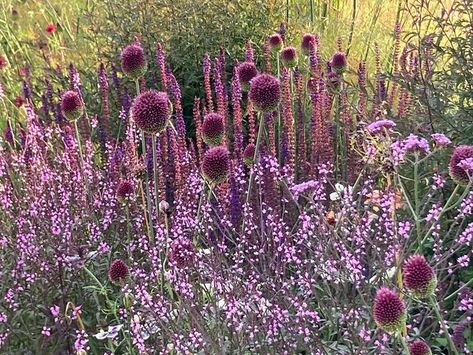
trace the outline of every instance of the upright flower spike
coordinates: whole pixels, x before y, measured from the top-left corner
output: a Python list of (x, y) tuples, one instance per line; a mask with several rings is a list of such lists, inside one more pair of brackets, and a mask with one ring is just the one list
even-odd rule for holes
[(69, 90), (71, 91), (67, 91), (62, 95), (61, 100), (60, 108), (63, 116), (72, 121), (79, 119), (82, 115), (83, 109), (82, 101), (79, 94), (75, 91)]
[(121, 67), (123, 72), (128, 76), (133, 79), (137, 79), (141, 77), (146, 73), (147, 69), (147, 63), (143, 49), (139, 43), (135, 43), (125, 47), (121, 53)]
[(339, 74), (341, 74), (346, 71), (347, 63), (346, 57), (345, 53), (341, 52), (336, 52), (333, 56), (330, 63), (333, 69)]
[(166, 126), (170, 115), (169, 102), (168, 95), (164, 92), (159, 92), (154, 90), (150, 90), (140, 94), (135, 99), (131, 108), (131, 114), (137, 126), (146, 133), (154, 134), (162, 132)]
[(250, 86), (249, 97), (253, 104), (256, 110), (262, 112), (270, 112), (276, 110), (278, 106), (280, 99), (281, 93), (280, 84), (279, 80), (275, 77), (271, 75), (267, 74), (261, 74), (253, 78), (250, 82)]
[(422, 255), (413, 255), (405, 262), (403, 270), (404, 284), (407, 289), (415, 296), (421, 298), (425, 298), (433, 295), (437, 284), (437, 280), (433, 269)]
[(215, 113), (210, 113), (205, 116), (202, 126), (202, 139), (207, 145), (214, 146), (221, 144), (224, 136), (225, 131), (224, 118), (221, 114)]
[(214, 185), (218, 185), (226, 180), (229, 172), (229, 153), (227, 149), (222, 146), (218, 146), (210, 149), (205, 153), (202, 165), (202, 172), (204, 176), (210, 184)]
[(279, 33), (275, 33), (269, 37), (268, 41), (271, 51), (275, 52), (279, 52), (282, 48), (283, 46), (283, 40), (280, 34)]
[(244, 91), (248, 91), (250, 88), (250, 82), (253, 78), (257, 76), (258, 73), (255, 64), (252, 62), (244, 62), (240, 64), (239, 64), (237, 69), (238, 77), (241, 86)]
[(281, 60), (284, 66), (288, 68), (293, 68), (297, 65), (298, 59), (297, 52), (295, 48), (293, 47), (285, 47), (281, 52)]
[(125, 279), (128, 275), (129, 271), (128, 272), (128, 267), (123, 261), (119, 259), (115, 259), (111, 264), (109, 268), (109, 272), (108, 273), (110, 281), (116, 284), (119, 284), (125, 280)]
[(430, 348), (424, 341), (420, 340), (415, 340), (410, 344), (409, 349), (409, 355), (430, 355), (432, 354)]
[(374, 319), (378, 327), (389, 333), (398, 333), (404, 328), (407, 318), (405, 306), (398, 293), (385, 287), (383, 287), (378, 290), (374, 301), (373, 312)]
[(473, 145), (462, 145), (457, 147), (456, 147), (450, 159), (449, 168), (450, 175), (454, 181), (461, 185), (466, 185), (470, 182), (470, 177), (468, 171), (458, 165), (464, 160), (473, 158)]

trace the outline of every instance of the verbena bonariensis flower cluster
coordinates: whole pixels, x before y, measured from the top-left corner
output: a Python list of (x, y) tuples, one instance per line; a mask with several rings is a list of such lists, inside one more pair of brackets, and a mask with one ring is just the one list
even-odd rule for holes
[[(278, 33), (265, 43), (264, 66), (255, 65), (252, 46), (248, 43), (243, 62), (236, 62), (230, 77), (223, 50), (214, 60), (206, 56), (203, 63), (205, 97), (195, 99), (192, 125), (185, 123), (179, 85), (167, 65), (161, 45), (157, 46), (156, 60), (160, 79), (148, 88), (144, 79), (148, 62), (138, 40), (122, 51), (123, 76), (100, 65), (98, 79), (102, 111), (95, 113), (88, 111), (78, 72), (71, 64), (69, 88), (47, 88), (40, 106), (25, 82), (24, 99), (25, 123), (9, 123), (1, 142), (0, 161), (1, 214), (0, 257), (1, 264), (0, 343), (3, 352), (125, 354), (270, 354), (334, 354), (405, 353), (417, 354), (466, 352), (473, 302), (473, 291), (467, 277), (473, 236), (472, 146), (456, 147), (444, 134), (403, 135), (414, 100), (400, 85), (385, 80), (378, 61), (372, 93), (363, 61), (356, 67), (357, 81), (350, 82), (354, 71), (340, 44), (333, 58), (321, 58), (318, 35), (304, 34), (301, 48), (289, 47)], [(395, 75), (416, 76), (422, 70), (415, 57), (399, 53), (397, 40), (393, 57)], [(111, 102), (120, 102), (120, 115), (112, 115)], [(195, 126), (195, 141), (185, 136)]]

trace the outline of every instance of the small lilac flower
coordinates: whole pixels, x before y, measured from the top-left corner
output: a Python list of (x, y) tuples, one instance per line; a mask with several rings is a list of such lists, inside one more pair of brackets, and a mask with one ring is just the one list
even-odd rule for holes
[(448, 145), (451, 144), (451, 140), (445, 135), (441, 133), (435, 133), (431, 135), (431, 137), (437, 147), (443, 147)]
[(417, 136), (413, 134), (410, 134), (403, 142), (403, 148), (406, 153), (411, 152), (419, 152), (428, 153), (430, 152), (430, 148), (428, 143), (426, 139)]
[(210, 113), (205, 116), (204, 119), (201, 130), (202, 130), (202, 138), (205, 143), (210, 146), (216, 146), (221, 143), (224, 136), (225, 131), (224, 118), (221, 114), (217, 113)]
[(473, 157), (473, 145), (462, 145), (457, 147), (456, 147), (450, 159), (449, 168), (450, 175), (455, 182), (462, 185), (466, 185), (469, 183), (471, 174), (471, 172), (469, 176), (469, 172), (471, 167), (470, 161)]
[(462, 160), (456, 165), (465, 171), (471, 178), (473, 175), (473, 158), (467, 158)]
[(284, 66), (288, 68), (294, 68), (297, 64), (298, 60), (297, 53), (296, 49), (293, 47), (285, 47), (281, 52), (280, 57), (281, 55), (281, 60)]
[(283, 40), (280, 34), (276, 33), (269, 37), (268, 42), (271, 50), (275, 52), (279, 52), (282, 49), (283, 45)]
[(271, 75), (267, 74), (260, 74), (254, 78), (250, 81), (250, 85), (249, 98), (253, 103), (256, 110), (262, 112), (270, 112), (275, 110), (278, 106), (280, 99), (281, 93), (280, 84), (279, 80), (275, 77)]
[(431, 355), (431, 351), (428, 345), (424, 342), (420, 340), (415, 340), (410, 344), (409, 349), (409, 355)]
[(121, 57), (121, 65), (122, 71), (132, 79), (137, 79), (141, 77), (146, 73), (147, 67), (147, 63), (143, 49), (139, 43), (135, 43), (126, 47), (122, 50)]
[(48, 337), (51, 335), (51, 329), (49, 327), (45, 326), (43, 326), (41, 333), (43, 336)]
[(120, 284), (128, 275), (128, 267), (123, 261), (119, 259), (115, 259), (111, 264), (109, 268), (109, 272), (108, 273), (110, 281), (116, 284)]
[(79, 94), (75, 91), (70, 90), (64, 93), (61, 98), (61, 111), (63, 115), (68, 119), (72, 121), (79, 119), (82, 115), (83, 109), (82, 101)]
[(405, 325), (407, 317), (406, 310), (404, 303), (396, 292), (382, 286), (377, 292), (374, 302), (373, 311), (373, 315), (378, 327), (384, 330), (388, 333), (397, 333), (401, 331)]
[(244, 62), (240, 64), (239, 64), (237, 69), (238, 77), (241, 86), (243, 90), (248, 91), (250, 87), (250, 81), (258, 74), (257, 69), (254, 63), (252, 62)]
[(153, 90), (149, 90), (137, 96), (132, 104), (131, 111), (132, 116), (137, 126), (146, 133), (154, 134), (163, 131), (167, 124), (170, 115), (168, 95), (164, 92), (160, 92)]
[(211, 184), (216, 185), (224, 182), (227, 178), (229, 171), (229, 152), (225, 147), (221, 146), (217, 146), (212, 148), (205, 152), (203, 161), (202, 166), (202, 172), (204, 176)]
[(390, 129), (397, 125), (391, 120), (385, 119), (381, 119), (383, 120), (378, 120), (373, 122), (366, 127), (367, 131), (372, 134), (376, 134), (383, 133), (387, 131), (390, 131)]
[(404, 263), (403, 272), (404, 284), (408, 291), (417, 297), (421, 298), (425, 298), (433, 295), (437, 284), (437, 280), (433, 269), (422, 255), (413, 255)]

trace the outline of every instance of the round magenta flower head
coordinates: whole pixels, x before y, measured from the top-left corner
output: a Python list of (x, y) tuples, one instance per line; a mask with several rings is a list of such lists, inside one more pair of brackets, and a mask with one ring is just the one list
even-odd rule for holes
[(64, 117), (65, 117), (69, 120), (73, 121), (79, 119), (82, 115), (83, 111), (83, 107), (81, 97), (76, 91), (70, 90), (64, 93), (61, 98), (61, 111)]
[(450, 159), (449, 168), (450, 175), (455, 182), (462, 185), (467, 185), (469, 182), (472, 175), (469, 171), (471, 169), (465, 169), (466, 167), (461, 164), (462, 162), (473, 158), (473, 145), (462, 145), (455, 148)]
[(307, 33), (303, 35), (301, 43), (301, 48), (304, 54), (308, 54), (311, 47), (315, 46), (316, 39), (314, 35), (309, 33)]
[(175, 265), (179, 268), (183, 268), (188, 267), (192, 265), (195, 259), (196, 251), (190, 239), (184, 237), (180, 237), (172, 242), (169, 251), (168, 257), (170, 262)]
[(385, 287), (383, 287), (378, 290), (374, 301), (373, 314), (375, 321), (378, 327), (389, 333), (396, 333), (401, 331), (405, 325), (407, 317), (405, 306), (398, 293)]
[(281, 52), (281, 60), (284, 66), (288, 68), (293, 68), (297, 65), (298, 59), (297, 52), (295, 48), (293, 47), (285, 47)]
[(275, 52), (279, 52), (282, 49), (283, 45), (283, 40), (280, 34), (276, 33), (272, 35), (271, 35), (268, 40), (270, 47), (271, 50)]
[(133, 79), (137, 79), (141, 77), (146, 73), (147, 69), (147, 63), (143, 49), (139, 43), (135, 43), (125, 47), (121, 53), (121, 67), (123, 72), (128, 76)]
[(217, 113), (212, 113), (205, 115), (204, 120), (202, 126), (202, 138), (205, 143), (210, 146), (216, 146), (221, 144), (225, 131), (224, 118), (221, 114)]
[(262, 112), (270, 112), (275, 110), (278, 106), (280, 99), (281, 93), (280, 84), (279, 80), (275, 77), (271, 75), (267, 74), (261, 74), (253, 78), (250, 82), (250, 86), (249, 97), (253, 104), (256, 110)]
[(347, 65), (347, 62), (345, 53), (341, 52), (336, 52), (333, 56), (331, 60), (331, 65), (334, 70), (339, 74), (343, 73), (346, 69)]
[(217, 146), (212, 148), (205, 152), (203, 161), (202, 166), (202, 171), (204, 176), (210, 184), (215, 185), (222, 183), (226, 180), (229, 172), (229, 153), (226, 147), (221, 146)]
[(134, 192), (134, 187), (132, 183), (128, 181), (124, 180), (123, 180), (119, 182), (117, 189), (116, 194), (118, 201), (123, 202), (127, 201), (125, 200), (130, 199)]
[(248, 144), (244, 150), (243, 155), (243, 160), (245, 164), (245, 165), (250, 166), (254, 164), (255, 145), (250, 143), (251, 144)]
[(160, 92), (153, 90), (149, 90), (138, 95), (135, 99), (131, 108), (131, 113), (134, 120), (138, 127), (145, 132), (153, 134), (162, 132), (167, 124), (170, 115), (170, 111), (168, 95), (164, 92)]
[(415, 296), (421, 298), (425, 298), (433, 295), (437, 284), (437, 280), (433, 269), (424, 257), (420, 255), (413, 255), (405, 262), (403, 270), (404, 284), (407, 289)]
[(243, 90), (248, 91), (250, 87), (250, 82), (258, 73), (255, 64), (251, 62), (244, 62), (240, 64), (239, 63), (237, 71), (240, 84)]
[(110, 281), (116, 284), (121, 284), (125, 279), (128, 275), (128, 267), (123, 261), (119, 259), (115, 259), (111, 264), (109, 268), (109, 272), (108, 273)]
[(430, 348), (424, 341), (420, 340), (415, 340), (410, 344), (409, 349), (409, 355), (430, 355), (432, 354)]

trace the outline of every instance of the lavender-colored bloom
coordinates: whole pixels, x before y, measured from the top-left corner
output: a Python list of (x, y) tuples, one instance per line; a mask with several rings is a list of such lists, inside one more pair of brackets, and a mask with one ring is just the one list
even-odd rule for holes
[(217, 113), (210, 113), (205, 116), (202, 126), (202, 138), (204, 142), (208, 145), (213, 146), (219, 145), (222, 141), (225, 132), (224, 117)]
[(445, 135), (441, 133), (435, 133), (431, 135), (431, 137), (437, 147), (443, 147), (448, 145), (451, 144), (451, 140)]
[(304, 54), (308, 55), (309, 51), (311, 47), (315, 46), (316, 40), (315, 36), (313, 34), (307, 33), (303, 35), (301, 43), (301, 48)]
[(404, 285), (414, 296), (421, 298), (425, 298), (433, 295), (437, 284), (437, 280), (434, 271), (424, 257), (420, 255), (412, 255), (405, 263), (403, 269)]
[(453, 180), (459, 184), (466, 185), (469, 183), (471, 174), (471, 172), (469, 176), (469, 172), (470, 167), (469, 160), (473, 158), (473, 146), (469, 145), (463, 145), (456, 147), (450, 159), (449, 167), (449, 171), (451, 176)]
[(420, 340), (415, 340), (410, 344), (409, 349), (409, 355), (431, 355), (431, 351), (428, 345), (424, 342)]
[(473, 158), (467, 158), (460, 161), (457, 166), (464, 170), (471, 178), (473, 175)]
[(240, 84), (243, 90), (248, 91), (250, 87), (250, 82), (253, 78), (257, 76), (258, 73), (255, 64), (252, 62), (244, 62), (240, 64), (239, 63), (237, 71)]
[(398, 293), (387, 288), (383, 287), (377, 291), (373, 308), (373, 315), (376, 322), (379, 327), (389, 333), (396, 333), (401, 331), (405, 325), (407, 317), (406, 311), (404, 303), (399, 296)]
[(147, 63), (143, 49), (139, 43), (135, 43), (125, 47), (122, 51), (121, 56), (121, 65), (122, 71), (132, 79), (136, 79), (142, 77), (146, 73), (147, 67)]
[(346, 69), (347, 65), (347, 62), (345, 53), (341, 52), (336, 52), (333, 56), (330, 63), (332, 68), (339, 74), (343, 73)]
[(376, 134), (383, 133), (387, 131), (390, 131), (390, 129), (397, 125), (391, 120), (385, 119), (381, 119), (383, 120), (378, 120), (373, 122), (367, 126), (367, 131), (372, 134)]
[(60, 106), (62, 114), (68, 119), (72, 121), (80, 118), (83, 112), (82, 101), (79, 94), (75, 91), (70, 90), (64, 93), (61, 98), (61, 102)]
[(108, 273), (110, 281), (116, 284), (119, 284), (124, 281), (124, 280), (128, 275), (128, 267), (123, 261), (119, 259), (115, 259), (111, 264), (109, 268), (109, 272)]
[(271, 51), (277, 52), (281, 50), (283, 46), (283, 40), (280, 34), (276, 33), (276, 34), (271, 35), (268, 40), (268, 41)]
[(136, 97), (131, 108), (132, 117), (139, 128), (145, 132), (153, 134), (162, 132), (166, 126), (170, 116), (168, 95), (164, 92), (160, 92), (153, 90), (145, 92)]
[(202, 165), (202, 172), (205, 178), (212, 184), (216, 185), (224, 182), (227, 178), (229, 171), (229, 153), (227, 149), (222, 146), (218, 146), (210, 149), (205, 153)]
[(271, 75), (267, 74), (260, 74), (254, 78), (250, 81), (250, 85), (249, 98), (253, 102), (255, 109), (261, 112), (269, 112), (274, 111), (277, 107), (279, 103), (281, 94), (280, 84), (279, 80), (275, 77)]
[(294, 68), (297, 64), (298, 60), (297, 53), (296, 49), (293, 47), (285, 47), (281, 52), (281, 60), (284, 66), (288, 68)]
[(423, 138), (417, 136), (413, 134), (410, 134), (403, 142), (403, 148), (406, 153), (411, 152), (419, 152), (428, 153), (430, 152), (430, 148), (427, 140)]

